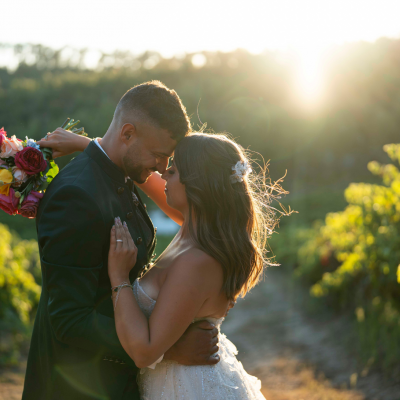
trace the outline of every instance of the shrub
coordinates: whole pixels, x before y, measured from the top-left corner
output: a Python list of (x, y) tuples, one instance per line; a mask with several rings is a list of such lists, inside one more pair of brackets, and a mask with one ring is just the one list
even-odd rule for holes
[[(310, 292), (312, 296), (325, 299), (329, 305), (340, 310), (353, 309), (357, 318), (361, 352), (366, 358), (378, 360), (385, 367), (390, 368), (399, 363), (400, 357), (400, 200), (400, 170), (393, 164), (383, 165), (376, 162), (370, 162), (367, 169), (382, 179), (382, 184), (353, 183), (345, 190), (345, 197), (348, 204), (344, 211), (327, 214), (324, 224), (317, 226), (309, 233), (310, 237), (298, 250), (298, 267), (295, 272), (296, 276), (311, 284)], [(384, 145), (384, 150), (393, 162), (400, 163), (400, 144)]]
[(0, 235), (1, 239), (0, 244), (0, 364), (13, 363), (17, 363), (21, 349), (27, 342), (30, 336), (33, 318), (38, 304), (40, 293), (40, 284), (41, 280), (37, 242), (33, 240), (29, 241), (23, 241), (9, 231), (4, 225), (0, 224)]

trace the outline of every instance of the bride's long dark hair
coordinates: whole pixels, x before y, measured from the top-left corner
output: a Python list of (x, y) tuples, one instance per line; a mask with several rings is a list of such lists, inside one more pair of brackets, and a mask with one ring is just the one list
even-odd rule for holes
[(279, 185), (280, 181), (272, 184), (266, 175), (267, 167), (262, 165), (258, 173), (253, 172), (241, 182), (232, 183), (230, 177), (233, 173), (232, 167), (239, 161), (249, 162), (242, 147), (224, 135), (193, 133), (180, 141), (175, 150), (174, 160), (180, 176), (180, 180), (185, 187), (189, 208), (189, 233), (192, 239), (200, 248), (219, 262), (223, 268), (224, 278), (223, 290), (228, 299), (232, 300), (247, 293), (258, 281), (265, 265), (273, 265), (273, 258), (267, 257), (266, 251), (267, 239), (272, 233), (278, 222), (280, 215), (286, 211), (279, 211), (271, 207), (271, 201), (285, 192)]

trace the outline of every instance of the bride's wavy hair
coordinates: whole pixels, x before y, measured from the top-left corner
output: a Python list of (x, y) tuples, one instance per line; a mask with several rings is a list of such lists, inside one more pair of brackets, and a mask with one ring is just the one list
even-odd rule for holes
[(181, 182), (185, 187), (189, 208), (189, 236), (200, 248), (219, 262), (223, 268), (224, 278), (223, 290), (229, 300), (235, 299), (240, 295), (244, 296), (260, 279), (264, 266), (275, 265), (272, 257), (267, 257), (267, 239), (273, 232), (282, 214), (290, 214), (284, 208), (277, 210), (271, 206), (271, 202), (287, 192), (280, 187), (281, 179), (273, 184), (267, 175), (267, 164), (252, 166), (257, 171), (250, 174), (241, 182), (231, 183), (232, 168), (238, 161), (251, 162), (243, 148), (225, 135), (217, 134), (193, 133), (179, 141), (175, 150), (174, 161), (179, 173)]

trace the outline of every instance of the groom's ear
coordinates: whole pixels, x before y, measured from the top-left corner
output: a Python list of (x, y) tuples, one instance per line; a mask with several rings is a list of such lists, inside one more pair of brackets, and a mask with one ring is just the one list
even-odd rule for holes
[(123, 143), (127, 145), (131, 143), (133, 139), (137, 136), (137, 133), (136, 126), (132, 124), (128, 123), (127, 123), (122, 126), (120, 133), (120, 138)]

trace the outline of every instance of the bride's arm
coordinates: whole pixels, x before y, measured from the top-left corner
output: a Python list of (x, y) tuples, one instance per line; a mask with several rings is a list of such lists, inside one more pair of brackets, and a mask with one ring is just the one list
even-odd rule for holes
[(77, 151), (84, 151), (88, 145), (91, 141), (90, 138), (78, 135), (70, 131), (65, 130), (61, 128), (57, 128), (54, 132), (48, 134), (46, 138), (44, 138), (36, 143), (42, 147), (52, 148), (53, 152), (53, 158), (55, 158), (71, 154)]
[(165, 181), (161, 177), (159, 173), (155, 172), (149, 177), (145, 183), (141, 184), (135, 184), (149, 197), (150, 197), (165, 214), (179, 225), (181, 226), (183, 222), (183, 217), (181, 213), (177, 210), (170, 207), (167, 203), (165, 193), (164, 191), (165, 187)]
[[(193, 254), (182, 255), (170, 266), (167, 277), (158, 296), (156, 305), (149, 321), (141, 311), (131, 289), (120, 289), (117, 303), (114, 295), (115, 319), (117, 334), (122, 345), (125, 350), (139, 368), (146, 367), (154, 362), (177, 342), (192, 322), (206, 300), (213, 294), (220, 291), (219, 279), (216, 275), (219, 270), (217, 262), (199, 250), (195, 249)], [(111, 234), (111, 243), (108, 270), (112, 286), (116, 286), (124, 282), (129, 282), (129, 273), (132, 263), (132, 255), (122, 250), (125, 243), (133, 243), (130, 237), (128, 229), (117, 222), (116, 227)], [(118, 243), (121, 250), (116, 250)], [(116, 242), (117, 238), (123, 242)]]

